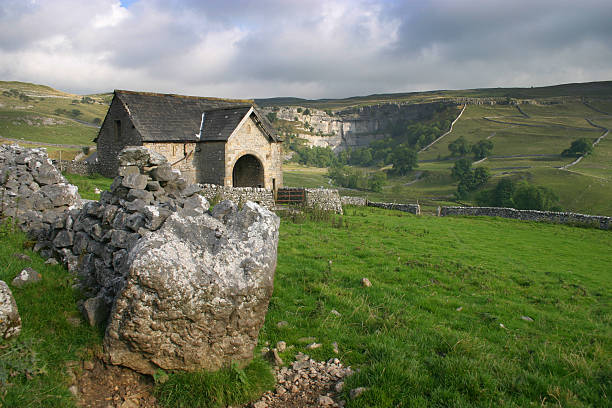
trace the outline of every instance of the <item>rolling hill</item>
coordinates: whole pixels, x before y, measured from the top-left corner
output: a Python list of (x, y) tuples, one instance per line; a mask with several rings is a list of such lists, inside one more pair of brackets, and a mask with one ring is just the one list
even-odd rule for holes
[[(404, 177), (389, 177), (381, 192), (341, 189), (342, 194), (366, 196), (375, 200), (402, 202), (419, 202), (429, 209), (452, 202), (457, 183), (449, 175), (457, 157), (451, 157), (448, 145), (461, 137), (471, 144), (490, 139), (494, 146), (488, 157), (476, 165), (488, 168), (492, 177), (487, 187), (491, 187), (502, 177), (527, 180), (532, 184), (550, 187), (560, 198), (560, 204), (565, 210), (612, 216), (612, 137), (606, 135), (597, 145), (591, 154), (575, 165), (562, 169), (574, 160), (560, 155), (575, 139), (584, 138), (593, 142), (602, 136), (612, 125), (612, 81), (606, 81), (531, 88), (492, 88), (385, 94), (336, 99), (309, 100), (297, 98), (256, 99), (256, 103), (269, 112), (287, 110), (288, 118), (274, 122), (281, 132), (303, 133), (310, 145), (326, 146), (332, 138), (341, 139), (335, 132), (342, 121), (351, 121), (352, 129), (367, 128), (368, 123), (389, 123), (401, 121), (403, 116), (426, 104), (439, 103), (466, 107), (464, 113), (454, 126), (452, 131), (418, 155), (419, 167)], [(57, 157), (60, 150), (66, 159), (76, 156), (83, 146), (92, 146), (97, 132), (96, 124), (104, 118), (112, 94), (76, 95), (62, 92), (46, 86), (19, 82), (0, 82), (0, 138), (18, 140), (27, 145), (46, 145), (52, 157)], [(289, 164), (285, 168), (285, 185), (331, 186), (325, 170)], [(383, 128), (359, 135), (363, 143), (385, 137)], [(393, 118), (388, 117), (389, 107), (397, 106)], [(379, 171), (381, 167), (368, 167), (365, 172)], [(406, 122), (420, 122), (417, 115)], [(308, 109), (312, 110), (311, 117), (303, 114)], [(325, 126), (335, 131), (325, 132)]]

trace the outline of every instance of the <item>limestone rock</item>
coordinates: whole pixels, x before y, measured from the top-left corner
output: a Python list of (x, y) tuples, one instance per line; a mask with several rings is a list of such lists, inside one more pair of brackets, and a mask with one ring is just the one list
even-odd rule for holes
[(104, 342), (105, 349), (112, 363), (126, 366), (142, 373), (152, 374), (159, 368), (166, 370), (214, 370), (232, 362), (246, 363), (251, 359), (273, 289), (273, 281), (276, 265), (279, 219), (276, 215), (252, 202), (247, 202), (239, 212), (236, 207), (225, 205), (221, 220), (206, 213), (189, 217), (181, 217), (177, 212), (168, 217), (160, 229), (141, 238), (129, 255), (127, 279), (114, 304)]
[(167, 159), (162, 155), (158, 153), (141, 146), (128, 146), (121, 151), (118, 157), (120, 167), (132, 166), (136, 166), (140, 168), (151, 165), (160, 165), (167, 162)]
[(0, 337), (6, 339), (20, 335), (21, 327), (21, 322), (16, 303), (8, 286), (4, 281), (0, 281)]
[(106, 302), (101, 296), (98, 296), (93, 298), (87, 299), (83, 304), (82, 311), (83, 309), (83, 314), (86, 320), (91, 326), (95, 326), (100, 325), (105, 322), (108, 316), (109, 310), (108, 306)]
[(40, 281), (42, 279), (40, 273), (29, 267), (22, 270), (19, 275), (16, 276), (11, 283), (16, 287), (21, 287), (29, 283), (32, 283)]

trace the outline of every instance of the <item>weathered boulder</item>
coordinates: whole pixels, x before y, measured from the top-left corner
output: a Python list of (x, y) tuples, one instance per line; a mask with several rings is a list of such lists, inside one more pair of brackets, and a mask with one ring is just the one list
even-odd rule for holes
[[(153, 374), (158, 368), (188, 370), (214, 370), (232, 362), (246, 363), (251, 359), (273, 289), (273, 281), (276, 265), (279, 219), (276, 215), (255, 203), (247, 202), (241, 210), (229, 202), (220, 202), (217, 217), (195, 209), (195, 199), (185, 213), (172, 213), (159, 230), (145, 234), (130, 252), (126, 267), (127, 278), (114, 303), (103, 344), (111, 363), (129, 367), (142, 373)], [(205, 200), (201, 205), (207, 209), (208, 204)]]
[(0, 281), (0, 337), (7, 339), (11, 337), (18, 336), (21, 330), (21, 322), (16, 303), (8, 286), (4, 281)]

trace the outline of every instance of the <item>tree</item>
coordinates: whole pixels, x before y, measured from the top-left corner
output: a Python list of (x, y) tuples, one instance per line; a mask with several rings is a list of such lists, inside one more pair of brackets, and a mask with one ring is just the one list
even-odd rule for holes
[(559, 203), (558, 205), (559, 198), (552, 190), (546, 187), (529, 185), (528, 183), (524, 182), (517, 187), (513, 197), (516, 209), (527, 210), (527, 209), (534, 210), (551, 210), (556, 211), (560, 210)]
[(476, 161), (477, 160), (482, 159), (489, 155), (491, 152), (493, 148), (493, 143), (489, 140), (482, 140), (477, 143), (471, 147), (471, 150), (474, 155)]
[(511, 178), (502, 178), (498, 183), (493, 191), (493, 203), (490, 205), (497, 207), (503, 207), (514, 208), (514, 202), (513, 197), (515, 190), (515, 185)]
[(461, 180), (464, 175), (465, 174), (471, 171), (471, 169), (472, 163), (470, 159), (466, 158), (463, 158), (456, 161), (452, 170), (451, 173), (454, 179)]
[(581, 139), (574, 140), (571, 144), (570, 148), (563, 151), (561, 155), (565, 157), (575, 157), (588, 154), (592, 152), (593, 148), (591, 143), (585, 138), (579, 138)]
[(471, 149), (471, 147), (463, 137), (462, 136), (457, 139), (449, 144), (448, 148), (453, 156), (463, 156), (468, 153)]
[(418, 166), (417, 161), (417, 152), (413, 149), (409, 147), (404, 145), (400, 145), (392, 154), (391, 161), (393, 166), (392, 171), (396, 174), (401, 176), (409, 173), (414, 168)]

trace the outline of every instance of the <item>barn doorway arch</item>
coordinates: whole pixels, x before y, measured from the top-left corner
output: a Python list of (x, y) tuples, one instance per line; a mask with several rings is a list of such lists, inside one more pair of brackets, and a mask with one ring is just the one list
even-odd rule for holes
[(264, 188), (264, 172), (263, 165), (259, 159), (255, 156), (250, 154), (247, 154), (242, 156), (235, 162), (232, 173), (233, 187), (257, 187)]

